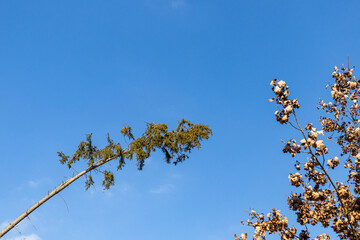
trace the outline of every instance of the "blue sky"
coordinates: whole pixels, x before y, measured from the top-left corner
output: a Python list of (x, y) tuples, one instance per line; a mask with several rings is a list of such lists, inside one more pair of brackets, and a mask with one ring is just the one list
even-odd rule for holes
[(291, 95), (299, 98), (301, 109), (300, 117), (305, 124), (309, 121), (317, 123), (319, 113), (315, 108), (318, 98), (328, 96), (324, 86), (329, 82), (333, 66), (345, 64), (349, 55), (351, 65), (360, 66), (358, 1), (225, 0), (219, 1), (162, 0), (86, 1), (18, 1), (0, 2), (0, 102), (2, 111), (0, 149), (2, 159), (0, 163), (0, 223), (3, 227), (73, 173), (60, 164), (57, 155), (58, 150), (71, 154), (88, 133), (94, 133), (94, 141), (104, 147), (107, 132), (115, 139), (121, 139), (120, 130), (127, 123), (139, 134), (145, 127), (145, 122), (161, 122), (173, 127), (183, 118), (211, 126), (214, 134), (199, 151), (194, 151), (188, 160), (176, 166), (166, 164), (161, 153), (154, 154), (141, 172), (137, 171), (135, 163), (129, 161), (122, 171), (116, 172), (116, 184), (110, 191), (103, 191), (99, 179), (95, 187), (88, 191), (84, 190), (84, 180), (80, 180), (41, 207), (16, 229), (3, 239), (51, 240), (70, 239), (97, 239), (216, 240), (233, 239), (233, 235), (247, 230), (239, 224), (247, 217), (245, 210), (252, 208), (266, 212), (276, 207), (293, 220), (286, 204), (287, 195), (292, 191), (287, 177), (292, 170), (293, 158), (282, 153), (281, 139), (287, 140), (295, 136), (293, 130), (277, 123), (273, 114), (276, 108), (266, 100), (272, 96), (269, 84), (273, 78), (283, 79), (290, 85)]

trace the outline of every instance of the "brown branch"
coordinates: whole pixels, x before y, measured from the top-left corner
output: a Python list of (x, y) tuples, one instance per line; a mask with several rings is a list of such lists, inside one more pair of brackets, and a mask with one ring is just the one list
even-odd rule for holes
[[(345, 217), (346, 216), (348, 220), (355, 239), (359, 239), (357, 236), (356, 232), (351, 223), (349, 214), (341, 197), (338, 189), (334, 183), (324, 167), (312, 151), (311, 147), (309, 145), (309, 149), (310, 153), (314, 158), (320, 166), (322, 170), (327, 177), (331, 184), (335, 190), (337, 196), (340, 202), (342, 209), (344, 209), (345, 213)], [(295, 111), (293, 113), (296, 121), (298, 125), (300, 130), (302, 133), (304, 137), (304, 139), (306, 139), (306, 135), (299, 122), (298, 121)]]

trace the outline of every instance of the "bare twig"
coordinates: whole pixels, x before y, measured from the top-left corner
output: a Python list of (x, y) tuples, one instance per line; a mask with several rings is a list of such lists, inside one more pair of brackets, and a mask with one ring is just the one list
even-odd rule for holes
[(64, 202), (66, 206), (67, 210), (68, 214), (69, 213), (69, 209), (67, 204), (65, 200), (59, 192), (59, 197), (62, 198), (62, 199)]

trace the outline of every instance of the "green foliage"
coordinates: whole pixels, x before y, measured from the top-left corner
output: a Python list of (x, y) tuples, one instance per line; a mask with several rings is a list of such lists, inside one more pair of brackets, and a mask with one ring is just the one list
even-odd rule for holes
[(129, 140), (135, 140), (135, 139), (132, 133), (132, 128), (130, 126), (126, 126), (121, 129), (121, 133), (125, 136), (128, 137)]
[(94, 183), (93, 179), (91, 175), (87, 176), (87, 179), (85, 183), (86, 189), (87, 191), (90, 187), (90, 185), (91, 187)]
[[(150, 158), (151, 153), (159, 149), (164, 153), (166, 162), (176, 164), (185, 160), (193, 148), (201, 148), (200, 142), (207, 139), (212, 135), (212, 131), (208, 126), (200, 124), (195, 124), (183, 119), (179, 124), (175, 130), (168, 131), (168, 128), (166, 124), (147, 123), (147, 128), (140, 138), (134, 138), (131, 127), (125, 126), (120, 133), (131, 141), (125, 149), (119, 143), (115, 143), (107, 134), (107, 144), (104, 148), (100, 149), (92, 144), (92, 134), (88, 134), (85, 141), (81, 142), (74, 154), (70, 157), (61, 152), (58, 155), (62, 164), (66, 164), (70, 169), (78, 161), (85, 160), (89, 168), (95, 168), (95, 165), (118, 159), (117, 170), (122, 169), (125, 163), (125, 159), (131, 160), (135, 158), (137, 162), (138, 169), (142, 170), (146, 159)], [(103, 173), (104, 177), (102, 184), (104, 189), (108, 189), (115, 183), (113, 173), (107, 170)], [(95, 183), (90, 174), (85, 182), (86, 190)]]
[(103, 183), (102, 183), (105, 189), (109, 189), (112, 184), (113, 186), (115, 182), (114, 181), (114, 177), (113, 173), (109, 172), (110, 171), (105, 171), (104, 174), (104, 178)]

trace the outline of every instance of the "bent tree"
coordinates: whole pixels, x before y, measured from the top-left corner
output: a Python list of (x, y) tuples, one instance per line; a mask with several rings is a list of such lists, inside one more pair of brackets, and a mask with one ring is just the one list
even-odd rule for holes
[(32, 206), (12, 222), (0, 232), (0, 238), (16, 226), (20, 222), (39, 207), (54, 196), (69, 186), (75, 181), (83, 176), (86, 176), (85, 186), (87, 191), (94, 182), (92, 175), (93, 171), (103, 173), (103, 183), (104, 189), (108, 189), (115, 183), (113, 171), (109, 170), (102, 171), (102, 166), (111, 161), (117, 161), (116, 170), (120, 170), (125, 164), (126, 159), (130, 160), (136, 159), (138, 169), (142, 170), (146, 159), (150, 157), (151, 153), (158, 149), (164, 153), (166, 162), (176, 164), (181, 162), (188, 158), (192, 149), (201, 147), (201, 141), (207, 139), (212, 135), (212, 131), (208, 126), (200, 124), (194, 124), (184, 119), (178, 123), (177, 129), (169, 131), (166, 124), (147, 123), (147, 128), (140, 138), (134, 138), (131, 127), (125, 126), (120, 133), (131, 141), (126, 147), (122, 147), (120, 143), (116, 143), (107, 135), (107, 144), (103, 149), (93, 145), (92, 138), (92, 134), (87, 135), (86, 141), (81, 142), (74, 154), (70, 157), (61, 152), (58, 153), (61, 163), (66, 165), (70, 168), (80, 160), (87, 162), (87, 168), (77, 174), (61, 184), (46, 196)]
[[(324, 232), (318, 236), (311, 237), (320, 240), (330, 239), (329, 234), (336, 235), (341, 239), (360, 239), (360, 231), (359, 226), (360, 214), (360, 105), (358, 101), (360, 93), (360, 82), (353, 75), (353, 69), (343, 67), (339, 70), (336, 66), (332, 75), (334, 82), (328, 85), (331, 90), (331, 102), (320, 101), (318, 108), (324, 111), (325, 115), (320, 118), (320, 130), (316, 129), (312, 123), (302, 124), (298, 118), (297, 113), (300, 106), (298, 100), (289, 98), (289, 88), (285, 82), (274, 79), (270, 84), (275, 97), (268, 101), (275, 101), (279, 109), (275, 112), (276, 120), (281, 124), (288, 125), (295, 129), (299, 135), (298, 139), (293, 138), (286, 142), (283, 151), (296, 159), (294, 165), (296, 172), (289, 175), (290, 183), (297, 189), (289, 195), (287, 202), (290, 209), (297, 214), (297, 226), (290, 226), (287, 218), (274, 208), (269, 214), (258, 213), (254, 210), (249, 211), (249, 219), (243, 224), (254, 228), (252, 239), (265, 239), (267, 234), (278, 233), (282, 239), (296, 239), (303, 240), (310, 239), (310, 233), (308, 226), (317, 226), (323, 228)], [(329, 142), (334, 141), (341, 149), (338, 156), (330, 155), (324, 141)], [(334, 174), (335, 170), (343, 172), (335, 176), (343, 176), (343, 179), (335, 179)], [(243, 233), (239, 236), (243, 240), (247, 238), (247, 234)], [(305, 155), (302, 159), (298, 158), (298, 154)]]

